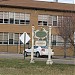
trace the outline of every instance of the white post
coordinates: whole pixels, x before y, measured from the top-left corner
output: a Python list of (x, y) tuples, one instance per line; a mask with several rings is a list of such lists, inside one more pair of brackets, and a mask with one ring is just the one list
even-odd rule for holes
[(49, 39), (48, 50), (48, 59), (46, 63), (47, 64), (52, 64), (53, 62), (51, 59), (51, 51), (52, 53), (51, 44), (51, 26), (49, 26), (49, 37), (48, 41)]
[(30, 63), (34, 63), (33, 55), (34, 49), (34, 26), (32, 26), (32, 46), (31, 57)]
[(24, 60), (25, 58), (25, 47), (26, 37), (26, 33), (24, 31)]

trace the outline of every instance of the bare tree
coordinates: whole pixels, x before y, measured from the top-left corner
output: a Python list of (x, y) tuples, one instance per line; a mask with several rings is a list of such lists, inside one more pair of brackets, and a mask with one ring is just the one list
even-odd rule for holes
[(75, 17), (71, 12), (68, 16), (67, 12), (66, 14), (60, 17), (59, 15), (59, 23), (58, 21), (59, 28), (59, 32), (64, 41), (64, 59), (66, 56), (66, 51), (68, 42), (69, 43), (73, 46), (74, 46), (74, 54), (75, 56), (75, 51), (74, 38), (75, 24), (75, 20), (74, 22), (75, 18)]
[(74, 43), (75, 39), (75, 34), (74, 36), (75, 28), (75, 14), (72, 13), (71, 15), (70, 22), (69, 30), (70, 28), (69, 33), (69, 39), (71, 44), (74, 48), (74, 57), (75, 55), (75, 41)]

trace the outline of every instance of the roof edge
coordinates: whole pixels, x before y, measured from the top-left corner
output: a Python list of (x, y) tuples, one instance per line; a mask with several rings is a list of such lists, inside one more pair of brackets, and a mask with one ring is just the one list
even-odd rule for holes
[(44, 11), (48, 10), (46, 11), (51, 11), (64, 12), (71, 12), (75, 13), (75, 11), (71, 10), (62, 10), (58, 9), (46, 8), (40, 8), (34, 7), (22, 6), (18, 6), (10, 5), (6, 5), (0, 4), (1, 7), (8, 7), (15, 8), (24, 9), (28, 9), (41, 10), (46, 10)]

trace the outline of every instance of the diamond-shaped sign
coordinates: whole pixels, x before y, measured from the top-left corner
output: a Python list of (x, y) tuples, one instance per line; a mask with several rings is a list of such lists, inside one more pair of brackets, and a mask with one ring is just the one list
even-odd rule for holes
[(25, 45), (30, 39), (29, 35), (25, 32), (20, 36), (20, 39)]

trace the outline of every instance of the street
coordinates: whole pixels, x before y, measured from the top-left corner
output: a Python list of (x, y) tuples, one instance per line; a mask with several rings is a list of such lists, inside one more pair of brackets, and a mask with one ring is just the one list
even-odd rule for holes
[[(71, 57), (67, 57), (65, 58), (57, 56), (53, 56), (53, 60), (52, 58), (53, 62), (54, 63), (67, 64), (74, 64), (75, 66), (75, 58)], [(0, 53), (0, 59), (4, 58), (7, 59), (23, 59), (26, 60), (30, 60), (32, 58), (30, 56), (26, 57), (25, 58), (25, 59), (24, 58), (23, 54), (15, 54), (9, 53), (11, 54), (7, 53)], [(40, 61), (47, 61), (47, 58), (40, 58), (42, 57), (38, 58), (34, 57), (34, 61), (37, 61), (35, 62)]]

